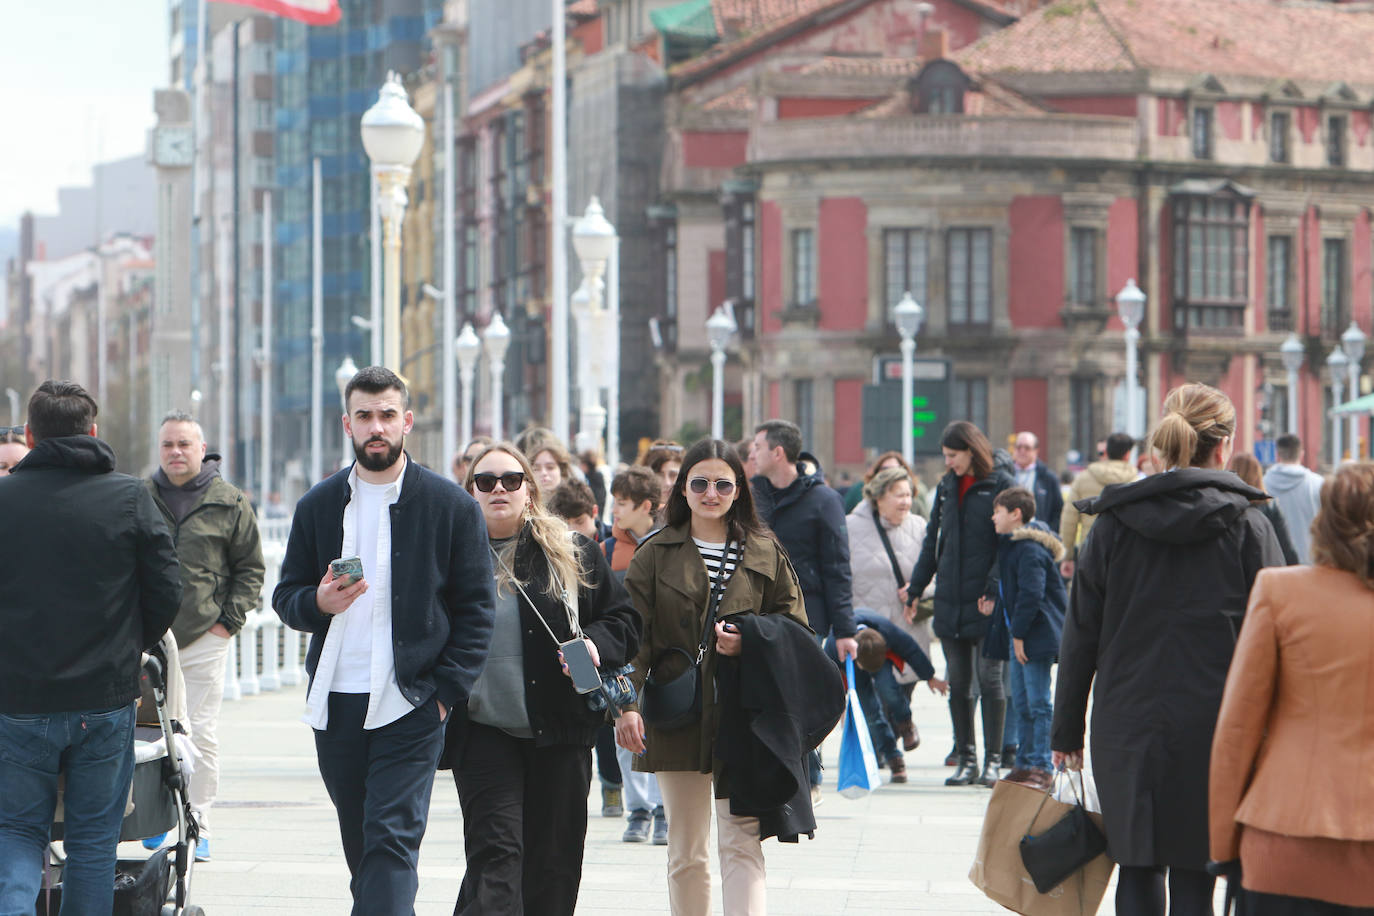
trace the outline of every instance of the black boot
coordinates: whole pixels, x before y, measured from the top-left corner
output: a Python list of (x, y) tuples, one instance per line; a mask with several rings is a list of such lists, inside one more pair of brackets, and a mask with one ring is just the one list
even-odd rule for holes
[(986, 694), (981, 698), (982, 712), (982, 724), (986, 753), (985, 763), (982, 773), (976, 782), (989, 788), (993, 787), (999, 777), (1002, 739), (1007, 704), (1005, 698), (990, 698)]
[(955, 745), (960, 755), (955, 773), (944, 782), (948, 786), (965, 786), (973, 784), (978, 778), (979, 774), (974, 728), (972, 700), (966, 697), (951, 696), (949, 702), (952, 722), (955, 734)]

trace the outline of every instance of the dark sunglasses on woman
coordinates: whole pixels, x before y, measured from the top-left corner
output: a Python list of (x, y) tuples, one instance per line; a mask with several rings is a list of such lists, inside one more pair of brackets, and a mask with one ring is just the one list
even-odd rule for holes
[(728, 496), (734, 491), (735, 482), (728, 479), (719, 479), (713, 482), (703, 477), (694, 477), (689, 480), (688, 485), (694, 494), (704, 494), (713, 483), (717, 494), (721, 496)]
[(516, 492), (523, 486), (525, 476), (523, 472), (508, 472), (499, 475), (485, 472), (475, 474), (473, 480), (477, 489), (485, 494), (493, 491), (498, 480), (506, 492)]

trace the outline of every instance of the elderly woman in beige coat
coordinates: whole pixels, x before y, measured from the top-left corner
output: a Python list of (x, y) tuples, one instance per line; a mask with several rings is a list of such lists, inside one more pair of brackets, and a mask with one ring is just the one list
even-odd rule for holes
[[(864, 608), (884, 616), (911, 634), (929, 657), (933, 634), (928, 619), (908, 623), (904, 611), (907, 602), (906, 573), (917, 563), (928, 522), (913, 511), (914, 481), (904, 467), (891, 467), (878, 472), (864, 484), (864, 498), (847, 517), (852, 577), (852, 599), (854, 608)], [(910, 710), (910, 699), (918, 676), (909, 669), (897, 671), (889, 660), (874, 677), (874, 684), (893, 731), (902, 738), (904, 751), (914, 750), (920, 743)], [(926, 590), (933, 595), (934, 583)]]

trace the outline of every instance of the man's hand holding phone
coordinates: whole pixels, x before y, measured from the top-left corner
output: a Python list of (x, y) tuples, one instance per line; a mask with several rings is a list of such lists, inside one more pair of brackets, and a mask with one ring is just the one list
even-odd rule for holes
[(316, 595), (317, 607), (321, 613), (333, 616), (341, 613), (349, 608), (354, 601), (368, 589), (368, 584), (362, 577), (361, 562), (353, 558), (332, 561), (318, 585)]

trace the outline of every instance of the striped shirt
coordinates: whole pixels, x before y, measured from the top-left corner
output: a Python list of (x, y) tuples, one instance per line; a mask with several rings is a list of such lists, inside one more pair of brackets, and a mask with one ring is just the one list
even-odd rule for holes
[(737, 542), (723, 543), (713, 543), (697, 538), (692, 538), (705, 565), (709, 582), (714, 590), (719, 580), (727, 583), (736, 568), (741, 551)]

